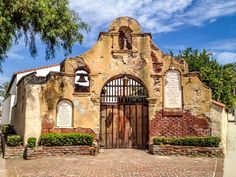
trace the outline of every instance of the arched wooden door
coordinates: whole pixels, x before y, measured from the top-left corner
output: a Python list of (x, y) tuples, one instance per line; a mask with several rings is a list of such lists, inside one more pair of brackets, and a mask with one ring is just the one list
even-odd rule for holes
[(141, 82), (137, 80), (130, 76), (125, 75), (121, 77), (108, 81), (104, 87), (101, 94), (101, 107), (100, 130), (100, 146), (107, 148), (143, 148), (147, 146), (148, 140), (148, 113), (147, 92), (145, 88)]

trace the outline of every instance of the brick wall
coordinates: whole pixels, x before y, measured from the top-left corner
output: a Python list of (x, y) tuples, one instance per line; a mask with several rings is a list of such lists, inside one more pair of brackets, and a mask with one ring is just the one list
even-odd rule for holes
[(97, 151), (96, 147), (86, 146), (58, 146), (48, 147), (42, 146), (44, 147), (40, 147), (30, 148), (26, 147), (24, 154), (24, 158), (28, 160), (31, 159), (35, 159), (45, 157), (55, 156), (70, 155), (96, 155)]
[(4, 157), (5, 159), (12, 158), (18, 158), (23, 156), (24, 148), (23, 146), (15, 147), (9, 147), (5, 145)]
[(202, 147), (186, 146), (182, 146), (164, 145), (151, 145), (149, 151), (152, 154), (170, 156), (174, 155), (175, 156), (181, 155), (188, 156), (196, 157), (196, 156), (215, 157), (222, 157), (224, 156), (223, 151), (223, 149), (218, 147)]
[(149, 125), (150, 131), (150, 138), (152, 138), (156, 136), (171, 137), (175, 137), (194, 136), (210, 136), (210, 127), (207, 118), (203, 117), (197, 117), (193, 115), (189, 112), (184, 112), (180, 111), (176, 112), (165, 112), (162, 110), (158, 111), (160, 112), (156, 112), (156, 114), (152, 120), (151, 120)]
[(75, 132), (82, 133), (95, 135), (94, 131), (92, 129), (88, 128), (83, 128), (79, 127), (75, 128), (59, 128), (55, 127), (54, 121), (49, 119), (43, 119), (42, 124), (42, 128), (41, 133), (73, 133)]

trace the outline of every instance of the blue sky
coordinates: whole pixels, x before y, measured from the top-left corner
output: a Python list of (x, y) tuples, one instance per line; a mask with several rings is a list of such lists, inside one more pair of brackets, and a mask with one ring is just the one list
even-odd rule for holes
[[(85, 34), (85, 38), (82, 45), (76, 44), (73, 48), (73, 52), (69, 57), (78, 55), (87, 50), (95, 43), (100, 31), (107, 31), (109, 25), (113, 19), (122, 16), (129, 16), (138, 20), (144, 32), (151, 32), (155, 43), (161, 49), (167, 53), (169, 48), (175, 52), (190, 47), (201, 50), (204, 48), (211, 52), (218, 62), (222, 64), (236, 62), (236, 0), (164, 0), (78, 0), (70, 0), (70, 6), (73, 10), (77, 11), (82, 19), (89, 23), (91, 27), (91, 31)], [(56, 59), (48, 61), (44, 59), (44, 46), (38, 38), (37, 42), (38, 46), (38, 56), (34, 59), (30, 57), (27, 46), (26, 48), (22, 39), (18, 45), (13, 46), (8, 53), (8, 57), (3, 64), (3, 73), (0, 74), (0, 84), (11, 79), (11, 77), (14, 72), (61, 62), (65, 58), (63, 50), (57, 50)]]

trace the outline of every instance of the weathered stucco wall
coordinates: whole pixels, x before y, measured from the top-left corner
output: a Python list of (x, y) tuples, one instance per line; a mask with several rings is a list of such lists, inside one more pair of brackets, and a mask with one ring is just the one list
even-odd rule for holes
[(227, 122), (228, 124), (227, 114), (224, 108), (224, 105), (220, 104), (217, 104), (217, 102), (213, 100), (210, 113), (211, 121), (212, 136), (216, 136), (221, 138), (220, 146), (223, 148), (225, 154), (226, 150), (227, 134)]
[[(140, 26), (137, 21), (128, 17), (121, 17), (113, 21), (108, 32), (100, 33), (97, 43), (91, 49), (77, 57), (64, 60), (61, 64), (61, 72), (52, 72), (46, 77), (34, 77), (34, 82), (28, 82), (18, 88), (19, 92), (22, 97), (17, 105), (20, 109), (22, 103), (29, 107), (20, 119), (22, 120), (26, 119), (24, 124), (26, 127), (25, 134), (37, 136), (40, 128), (42, 133), (53, 132), (86, 132), (96, 134), (98, 139), (100, 128), (100, 98), (101, 92), (105, 84), (113, 77), (118, 76), (130, 75), (138, 79), (143, 82), (148, 93), (149, 110), (149, 124), (150, 144), (154, 136), (185, 136), (189, 135), (200, 136), (210, 135), (210, 124), (209, 120), (210, 110), (211, 90), (204, 85), (201, 81), (198, 73), (188, 73), (188, 66), (183, 60), (179, 60), (163, 53), (152, 41), (151, 34), (142, 32)], [(180, 84), (182, 105), (177, 109), (167, 109), (164, 105), (164, 96), (166, 72), (170, 70), (177, 70), (180, 74)], [(62, 128), (56, 127), (57, 109), (57, 105), (60, 100), (71, 100), (73, 107), (73, 119), (71, 128)], [(75, 72), (84, 67), (89, 73), (90, 86), (89, 91), (84, 93), (76, 92), (74, 86)], [(128, 48), (121, 48), (119, 33), (121, 27), (129, 28), (132, 31), (130, 35), (131, 47), (127, 45)], [(35, 124), (36, 127), (35, 131), (29, 126)], [(18, 122), (20, 130), (23, 125)], [(24, 93), (21, 89), (26, 89)], [(36, 103), (31, 106), (30, 103)], [(23, 80), (27, 79), (28, 77), (23, 78)]]

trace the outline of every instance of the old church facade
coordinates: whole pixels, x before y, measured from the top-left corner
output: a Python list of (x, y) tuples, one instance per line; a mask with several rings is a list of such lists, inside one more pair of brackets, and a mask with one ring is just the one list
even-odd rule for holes
[(165, 54), (153, 43), (151, 34), (142, 32), (139, 23), (134, 19), (127, 17), (121, 17), (114, 20), (111, 24), (107, 32), (101, 32), (96, 43), (91, 49), (77, 57), (65, 59), (60, 65), (60, 71), (52, 71), (46, 76), (36, 76), (36, 73), (31, 73), (21, 78), (17, 86), (17, 103), (13, 110), (13, 116), (11, 122), (15, 127), (17, 132), (22, 136), (25, 143), (29, 137), (34, 137), (39, 138), (40, 134), (44, 133), (73, 132), (90, 133), (95, 135), (96, 142), (102, 147), (109, 148), (134, 148), (147, 147), (155, 136), (173, 137), (192, 136), (210, 136), (214, 130), (212, 123), (213, 118), (210, 114), (211, 104), (211, 90), (201, 82), (200, 73), (189, 72), (187, 63), (183, 60), (177, 59)]

